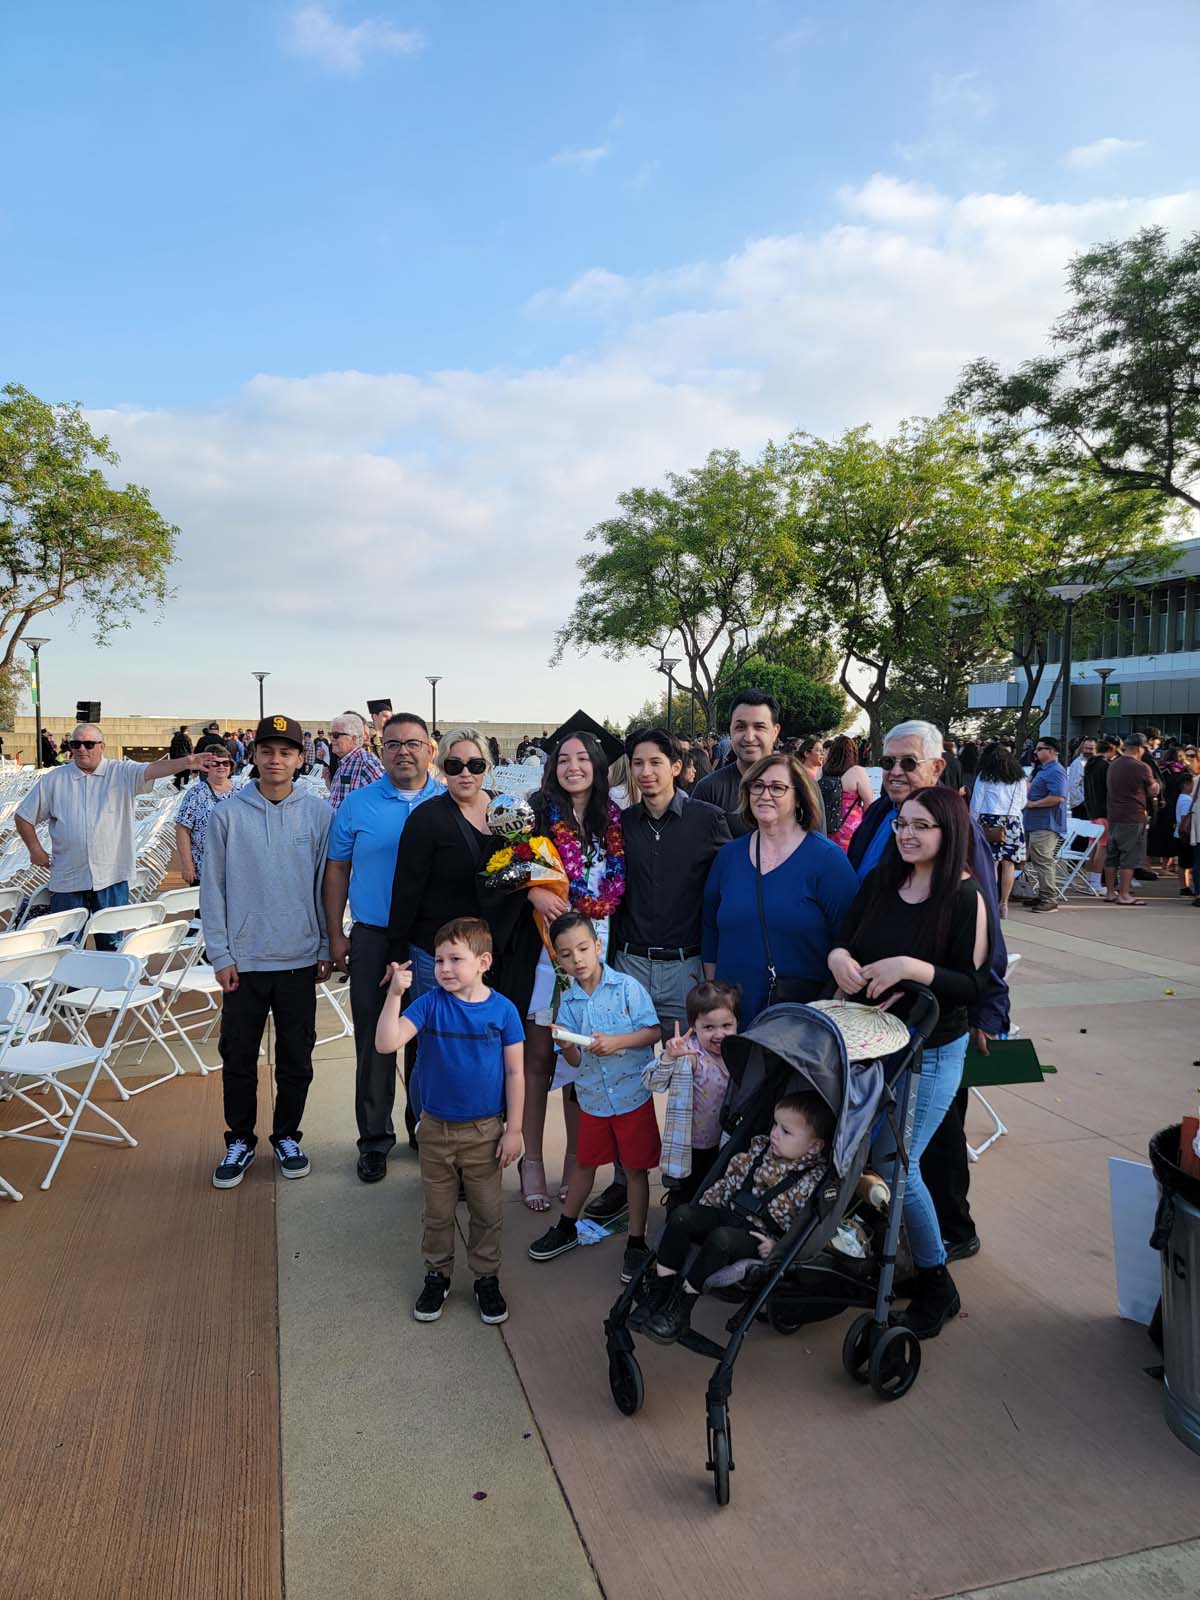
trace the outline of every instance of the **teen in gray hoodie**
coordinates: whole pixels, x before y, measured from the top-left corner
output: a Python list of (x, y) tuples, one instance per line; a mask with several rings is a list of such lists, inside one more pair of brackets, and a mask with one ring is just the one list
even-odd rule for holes
[(283, 1177), (303, 1177), (310, 1167), (301, 1145), (301, 1122), (312, 1072), (311, 1054), (315, 1039), (316, 985), (330, 975), (329, 948), (321, 894), (327, 844), (334, 813), (317, 792), (293, 784), (303, 760), (303, 731), (291, 718), (267, 717), (260, 723), (255, 742), (259, 780), (248, 784), (214, 812), (208, 828), (201, 886), (201, 916), (206, 951), (224, 995), (220, 1035), (227, 1151), (213, 1175), (214, 1187), (235, 1187), (254, 1158), (259, 1049), (268, 1014), (276, 1031), (276, 1096), (271, 1141)]

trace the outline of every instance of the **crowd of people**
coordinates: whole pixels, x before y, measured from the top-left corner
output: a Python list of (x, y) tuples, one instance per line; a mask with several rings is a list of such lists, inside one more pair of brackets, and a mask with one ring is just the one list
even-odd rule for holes
[[(1104, 821), (1109, 898), (1125, 906), (1160, 809), (1172, 804), (1190, 843), (1193, 751), (1147, 748), (1147, 738), (1083, 740), (1067, 770), (1052, 737), (1035, 741), (1030, 774), (1003, 743), (961, 750), (928, 722), (902, 722), (884, 738), (875, 796), (864, 750), (852, 739), (784, 741), (775, 700), (752, 688), (738, 695), (723, 737), (685, 743), (658, 726), (618, 738), (582, 717), (518, 750), (536, 834), (552, 841), (563, 877), (504, 890), (484, 871), (499, 842), (488, 822), (500, 751), (474, 727), (434, 734), (416, 712), (343, 713), (315, 738), (285, 715), (225, 737), (215, 725), (190, 749), (149, 764), (106, 759), (101, 729), (81, 725), (69, 741), (70, 761), (32, 788), (16, 820), (33, 860), (49, 869), (52, 908), (125, 904), (132, 867), (133, 797), (156, 778), (200, 776), (181, 796), (176, 830), (184, 879), (199, 886), (204, 945), (223, 996), (220, 1036), (226, 1130), (214, 1186), (236, 1188), (257, 1154), (259, 1048), (268, 1016), (277, 1030), (270, 1146), (283, 1178), (307, 1174), (302, 1125), (312, 1067), (318, 988), (338, 971), (348, 976), (356, 1055), (357, 1178), (383, 1181), (396, 1140), (394, 1105), (402, 1081), (407, 1144), (418, 1153), (426, 1200), (417, 1319), (436, 1321), (452, 1285), (455, 1206), (464, 1195), (470, 1218), (467, 1258), (482, 1319), (503, 1321), (501, 1171), (516, 1162), (523, 1205), (544, 1220), (527, 1254), (546, 1263), (574, 1250), (583, 1218), (603, 1224), (629, 1216), (622, 1280), (647, 1261), (652, 1171), (661, 1171), (670, 1229), (644, 1316), (649, 1336), (670, 1340), (686, 1329), (700, 1276), (681, 1267), (697, 1244), (705, 1267), (772, 1249), (783, 1219), (776, 1186), (787, 1177), (787, 1211), (804, 1202), (831, 1131), (818, 1105), (784, 1102), (732, 1194), (704, 1182), (721, 1138), (722, 1040), (772, 1004), (831, 995), (891, 1007), (910, 983), (930, 988), (941, 1008), (919, 1083), (904, 1211), (915, 1270), (901, 1317), (921, 1338), (936, 1335), (961, 1304), (949, 1267), (980, 1249), (969, 1204), (962, 1076), (969, 1041), (982, 1051), (1010, 1029), (1003, 922), (1022, 858), (1042, 910), (1056, 905), (1055, 858), (1071, 812)], [(550, 1182), (543, 1139), (552, 1098), (562, 1107), (566, 1156), (557, 1182)], [(1191, 849), (1163, 826), (1160, 839), (1188, 871)], [(667, 1096), (662, 1133), (654, 1096)]]

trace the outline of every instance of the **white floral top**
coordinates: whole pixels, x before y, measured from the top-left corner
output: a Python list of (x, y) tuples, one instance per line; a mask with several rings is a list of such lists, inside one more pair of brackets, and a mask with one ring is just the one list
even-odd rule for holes
[(202, 870), (205, 839), (209, 819), (217, 804), (230, 798), (234, 789), (217, 794), (203, 778), (199, 778), (188, 785), (176, 815), (176, 824), (185, 827), (190, 835), (193, 860), (198, 879)]

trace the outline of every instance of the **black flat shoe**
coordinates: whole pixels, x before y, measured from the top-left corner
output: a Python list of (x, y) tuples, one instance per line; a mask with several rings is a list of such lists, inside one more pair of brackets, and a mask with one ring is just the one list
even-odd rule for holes
[(945, 1247), (948, 1261), (955, 1262), (964, 1260), (979, 1254), (981, 1247), (981, 1242), (977, 1234), (973, 1234), (969, 1239), (953, 1244), (945, 1241)]
[(377, 1183), (387, 1175), (387, 1156), (381, 1151), (364, 1151), (359, 1154), (356, 1170), (358, 1178), (365, 1183)]

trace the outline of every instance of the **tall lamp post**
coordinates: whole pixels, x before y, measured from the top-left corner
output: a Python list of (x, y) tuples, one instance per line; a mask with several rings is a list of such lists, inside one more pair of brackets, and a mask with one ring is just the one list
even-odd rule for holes
[(266, 676), (270, 676), (270, 672), (265, 670), (254, 670), (251, 675), (258, 680), (259, 693), (260, 723), (264, 718), (265, 714), (264, 705), (264, 697), (263, 682)]
[(1075, 583), (1049, 587), (1048, 592), (1064, 601), (1065, 612), (1062, 636), (1062, 657), (1060, 683), (1060, 744), (1063, 753), (1067, 752), (1070, 708), (1070, 687), (1073, 611), (1075, 602), (1100, 586), (1094, 583)]
[(431, 688), (432, 705), (431, 710), (431, 733), (436, 737), (437, 725), (437, 685), (441, 680), (442, 675), (426, 675), (426, 680)]
[(673, 726), (673, 669), (679, 662), (681, 658), (668, 658), (664, 656), (660, 661), (659, 670), (665, 672), (668, 678), (667, 723), (667, 732), (671, 734)]
[(1106, 666), (1095, 669), (1097, 675), (1101, 681), (1101, 698), (1100, 729), (1102, 733), (1107, 719), (1106, 708), (1106, 693), (1108, 680), (1116, 670), (1112, 667)]
[(39, 651), (41, 647), (49, 642), (48, 638), (25, 635), (22, 642), (31, 650), (32, 659), (31, 687), (35, 713), (36, 767), (42, 768), (42, 713)]

